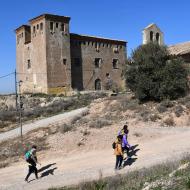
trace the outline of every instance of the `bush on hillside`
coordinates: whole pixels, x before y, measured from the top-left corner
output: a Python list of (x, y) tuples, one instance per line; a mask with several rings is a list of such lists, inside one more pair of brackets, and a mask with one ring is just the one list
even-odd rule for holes
[(145, 101), (150, 100), (160, 101), (166, 99), (176, 99), (185, 95), (188, 89), (187, 80), (187, 71), (184, 65), (184, 61), (180, 58), (171, 57), (168, 52), (166, 46), (160, 46), (157, 44), (149, 43), (151, 44), (142, 45), (132, 52), (131, 60), (128, 60), (127, 65), (125, 69), (124, 74), (126, 81), (126, 85), (134, 92), (136, 97), (141, 101)]

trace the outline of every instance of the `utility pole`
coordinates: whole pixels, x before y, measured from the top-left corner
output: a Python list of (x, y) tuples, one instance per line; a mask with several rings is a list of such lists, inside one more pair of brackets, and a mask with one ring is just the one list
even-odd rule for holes
[(21, 93), (21, 85), (22, 81), (20, 80), (18, 83), (18, 85), (19, 89), (18, 87), (19, 93), (19, 110), (18, 108), (19, 114), (19, 121), (20, 129), (21, 137), (21, 141), (23, 141), (23, 137), (22, 122), (22, 115), (23, 105)]
[(16, 111), (18, 111), (18, 99), (17, 86), (17, 77), (16, 68), (15, 70), (15, 95), (16, 97), (15, 96), (16, 103), (15, 107), (16, 105)]

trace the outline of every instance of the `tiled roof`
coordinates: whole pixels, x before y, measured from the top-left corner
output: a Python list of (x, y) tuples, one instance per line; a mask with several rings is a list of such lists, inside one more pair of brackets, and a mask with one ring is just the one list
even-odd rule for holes
[(73, 33), (70, 34), (71, 38), (72, 39), (76, 39), (81, 40), (79, 39), (90, 40), (96, 41), (109, 42), (116, 43), (120, 43), (124, 45), (127, 43), (126, 41), (122, 40), (112, 39), (100, 37), (87, 35), (81, 35)]
[(169, 53), (173, 55), (182, 55), (190, 53), (190, 41), (188, 42), (186, 42), (173, 45), (168, 47)]

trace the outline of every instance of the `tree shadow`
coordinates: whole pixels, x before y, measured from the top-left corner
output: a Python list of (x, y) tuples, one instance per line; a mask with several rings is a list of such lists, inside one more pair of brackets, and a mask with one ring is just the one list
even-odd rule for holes
[(53, 164), (49, 164), (40, 168), (38, 171), (38, 173), (39, 173), (49, 168), (54, 165), (56, 165), (56, 163), (51, 163)]
[(56, 170), (58, 168), (56, 167), (52, 169), (50, 169), (42, 173), (40, 177), (41, 178), (45, 177), (51, 174), (52, 175), (54, 175), (54, 170)]

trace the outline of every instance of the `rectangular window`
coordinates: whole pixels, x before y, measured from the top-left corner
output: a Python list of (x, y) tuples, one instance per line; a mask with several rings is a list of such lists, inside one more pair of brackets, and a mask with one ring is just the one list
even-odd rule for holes
[(43, 30), (43, 23), (40, 23), (40, 30)]
[(94, 61), (95, 65), (95, 68), (100, 68), (102, 61), (102, 59), (100, 58), (95, 58), (95, 63)]
[(118, 63), (119, 63), (118, 59), (113, 59), (113, 69), (118, 69)]
[(81, 66), (81, 59), (79, 58), (74, 58), (74, 65), (78, 67)]
[(119, 53), (119, 47), (117, 46), (116, 45), (113, 49), (114, 54), (115, 53)]
[(39, 24), (37, 24), (37, 31), (39, 28)]
[(59, 27), (59, 23), (56, 23), (56, 28), (58, 28)]
[(27, 61), (27, 69), (30, 69), (31, 67), (31, 62), (29, 58)]
[(54, 23), (52, 22), (50, 22), (50, 30), (53, 31), (54, 29)]
[(65, 24), (63, 22), (61, 25), (61, 31), (65, 32)]

